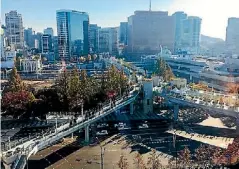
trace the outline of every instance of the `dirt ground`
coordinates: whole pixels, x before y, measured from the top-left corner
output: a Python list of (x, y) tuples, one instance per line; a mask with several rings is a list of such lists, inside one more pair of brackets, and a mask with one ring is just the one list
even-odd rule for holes
[[(47, 168), (48, 169), (98, 169), (100, 168), (101, 156), (100, 157), (101, 150), (99, 145), (95, 145), (97, 146), (85, 146), (72, 153), (64, 158), (60, 160), (59, 160), (53, 164), (49, 164)], [(101, 141), (101, 145), (104, 145), (105, 150), (104, 155), (104, 169), (119, 169), (118, 164), (117, 164), (122, 154), (126, 156), (129, 166), (128, 168), (132, 169), (136, 169), (136, 167), (134, 163), (134, 158), (136, 154), (137, 151), (132, 151), (129, 144), (125, 141), (123, 137), (121, 137), (118, 139), (112, 139), (116, 136), (113, 136), (102, 142)], [(35, 155), (29, 158), (31, 159), (29, 160), (42, 158), (48, 154), (56, 151), (62, 147), (62, 146), (58, 144), (43, 150), (39, 152)], [(144, 153), (146, 154), (143, 154), (144, 161), (146, 164), (149, 154), (149, 153)], [(162, 164), (168, 165), (167, 164), (167, 160), (166, 160), (162, 158), (161, 160)], [(113, 142), (110, 141), (111, 139), (114, 140)]]
[[(38, 89), (46, 87), (48, 87), (52, 86), (54, 82), (52, 81), (37, 81), (23, 80), (24, 83), (28, 85), (31, 85), (33, 88)], [(6, 80), (1, 80), (1, 82), (0, 80), (1, 84), (5, 83), (8, 81)]]

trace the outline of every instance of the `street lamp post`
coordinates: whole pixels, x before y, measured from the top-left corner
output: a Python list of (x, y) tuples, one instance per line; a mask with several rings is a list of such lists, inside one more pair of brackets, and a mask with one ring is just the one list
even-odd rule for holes
[(177, 167), (177, 152), (176, 139), (176, 131), (174, 131), (173, 140), (173, 144), (175, 151), (175, 155), (176, 161), (175, 159), (176, 165), (176, 169)]
[(104, 169), (104, 154), (105, 148), (101, 145), (99, 140), (97, 136), (96, 138), (99, 144), (101, 151), (101, 169)]

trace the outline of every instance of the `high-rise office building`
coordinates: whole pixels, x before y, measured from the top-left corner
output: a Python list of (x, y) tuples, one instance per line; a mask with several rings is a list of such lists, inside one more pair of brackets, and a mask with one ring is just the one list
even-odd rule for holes
[(182, 48), (181, 43), (183, 32), (183, 22), (186, 18), (187, 20), (187, 14), (184, 14), (186, 13), (179, 11), (181, 12), (176, 12), (172, 15), (174, 19), (175, 25), (175, 48), (174, 46), (175, 52), (176, 52)]
[(69, 61), (71, 57), (80, 57), (81, 55), (85, 55), (89, 53), (89, 17), (88, 13), (71, 10), (58, 10), (57, 13), (57, 31), (58, 39), (59, 57), (62, 59), (67, 60)]
[(4, 48), (4, 30), (1, 26), (0, 30), (1, 28), (0, 35), (0, 50), (1, 54), (0, 52), (1, 58), (2, 61), (2, 58), (6, 57), (5, 56), (5, 55), (4, 51), (5, 53)]
[(49, 27), (45, 29), (44, 29), (43, 33), (46, 35), (51, 35), (52, 38), (54, 35), (54, 33), (53, 28)]
[(39, 50), (40, 53), (42, 50), (42, 38), (43, 34), (39, 32), (37, 32), (34, 36), (33, 34), (35, 45), (34, 43), (35, 48)]
[(235, 54), (239, 55), (239, 18), (231, 17), (233, 18), (228, 18), (228, 23), (226, 31), (226, 41), (227, 53), (231, 54)]
[(90, 24), (89, 27), (89, 43), (90, 53), (98, 53), (99, 49), (99, 29), (101, 28), (96, 25), (98, 24)]
[(104, 53), (109, 53), (113, 55), (117, 55), (118, 53), (118, 43), (117, 28), (101, 28), (99, 31), (99, 52)]
[(181, 46), (181, 50), (184, 50), (188, 52), (189, 53), (194, 54), (198, 54), (200, 49), (200, 45), (201, 27), (201, 18), (193, 16), (189, 16), (187, 19), (183, 20), (182, 33), (180, 44)]
[(53, 39), (53, 46), (54, 56), (55, 60), (59, 60), (59, 55), (58, 51), (59, 53), (58, 46), (58, 36), (54, 36)]
[(128, 22), (122, 22), (120, 23), (119, 32), (119, 42), (125, 44), (123, 45), (127, 45), (127, 41), (128, 31)]
[(174, 47), (175, 31), (174, 21), (173, 17), (168, 15), (168, 12), (156, 11), (135, 11), (134, 15), (130, 16), (128, 19), (128, 52), (135, 54), (139, 53), (146, 54), (154, 54), (159, 52), (160, 50), (160, 46), (165, 47), (167, 47), (169, 50), (174, 51)]
[(34, 48), (39, 49), (40, 47), (39, 48), (39, 43), (38, 39), (34, 39)]
[(42, 41), (41, 39), (42, 45), (41, 49), (42, 47), (42, 53), (48, 53), (53, 52), (52, 47), (52, 36), (49, 34), (46, 34), (42, 35)]
[(10, 45), (17, 49), (22, 49), (24, 45), (24, 31), (22, 18), (21, 14), (17, 13), (17, 11), (10, 11), (10, 12), (5, 14), (6, 31), (6, 35)]
[(27, 28), (29, 29), (25, 29), (24, 32), (24, 39), (25, 43), (28, 48), (34, 48), (34, 39), (33, 32), (32, 28)]

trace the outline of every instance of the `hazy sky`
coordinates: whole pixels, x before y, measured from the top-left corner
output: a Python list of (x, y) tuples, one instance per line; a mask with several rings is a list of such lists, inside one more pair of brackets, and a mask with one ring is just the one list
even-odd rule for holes
[[(23, 15), (23, 23), (25, 27), (31, 27), (35, 30), (41, 32), (47, 27), (53, 27), (56, 35), (56, 10), (61, 9), (71, 9), (88, 12), (90, 17), (90, 23), (96, 23), (100, 26), (104, 27), (113, 26), (118, 26), (120, 21), (127, 21), (127, 17), (133, 14), (135, 10), (149, 10), (149, 0), (2, 0), (1, 13), (4, 22), (4, 14), (12, 10), (16, 10)], [(225, 39), (225, 36), (228, 17), (239, 17), (239, 0), (152, 0), (152, 10), (162, 10), (167, 11), (171, 14), (177, 11), (185, 11), (189, 15), (198, 16), (202, 18), (202, 34)]]

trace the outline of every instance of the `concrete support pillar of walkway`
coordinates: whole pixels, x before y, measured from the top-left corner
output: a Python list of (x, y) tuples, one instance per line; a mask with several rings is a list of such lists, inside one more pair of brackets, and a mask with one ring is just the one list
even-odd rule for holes
[(174, 121), (177, 121), (178, 119), (179, 110), (179, 106), (180, 105), (176, 104), (172, 107), (174, 108), (173, 114), (174, 112)]
[(18, 159), (18, 155), (12, 155), (9, 157), (2, 157), (2, 161), (5, 168), (6, 169), (11, 169), (14, 162)]
[(89, 126), (88, 124), (85, 128), (85, 142), (88, 143), (89, 141)]
[(72, 132), (71, 137), (72, 140), (74, 138), (74, 134)]
[(134, 111), (134, 107), (133, 103), (130, 103), (130, 114), (132, 115)]
[(11, 168), (12, 164), (7, 164), (3, 163), (3, 164), (5, 168), (6, 169), (11, 169), (12, 167)]

